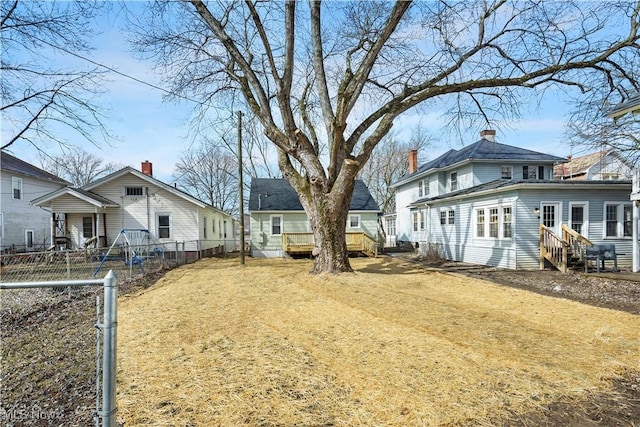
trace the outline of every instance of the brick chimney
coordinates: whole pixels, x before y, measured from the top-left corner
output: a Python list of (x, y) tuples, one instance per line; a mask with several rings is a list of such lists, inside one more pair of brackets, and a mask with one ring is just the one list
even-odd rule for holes
[(141, 163), (141, 169), (142, 173), (148, 176), (152, 177), (153, 175), (152, 167), (152, 163), (147, 160), (145, 160), (145, 161)]
[(409, 151), (409, 162), (408, 171), (409, 173), (413, 173), (417, 171), (418, 166), (418, 162), (417, 155), (418, 154), (417, 150), (414, 149)]
[(495, 138), (496, 132), (495, 130), (482, 130), (480, 133), (480, 135), (481, 139), (485, 139), (492, 142), (495, 142)]

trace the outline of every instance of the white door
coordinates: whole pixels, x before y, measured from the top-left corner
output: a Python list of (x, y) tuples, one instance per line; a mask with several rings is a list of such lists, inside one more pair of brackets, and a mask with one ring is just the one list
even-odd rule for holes
[(556, 235), (561, 236), (561, 214), (560, 203), (541, 203), (541, 214), (540, 219), (541, 223), (552, 230)]

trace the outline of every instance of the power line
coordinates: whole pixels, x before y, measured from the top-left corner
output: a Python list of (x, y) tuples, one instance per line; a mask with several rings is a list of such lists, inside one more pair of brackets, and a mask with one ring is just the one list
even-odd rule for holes
[(77, 53), (51, 43), (36, 36), (31, 36), (36, 40), (53, 48), (61, 51), (97, 66), (103, 68), (116, 74), (165, 93), (169, 95), (177, 97), (203, 106), (208, 106), (204, 102), (196, 100), (180, 94), (177, 94), (169, 90), (131, 75), (119, 71), (109, 66), (93, 60)]

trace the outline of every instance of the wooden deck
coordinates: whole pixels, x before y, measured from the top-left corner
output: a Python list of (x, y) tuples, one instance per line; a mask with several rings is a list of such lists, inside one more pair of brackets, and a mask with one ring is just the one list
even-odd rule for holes
[[(299, 232), (297, 233), (282, 233), (281, 240), (282, 249), (289, 254), (311, 254), (315, 246), (313, 234), (309, 232)], [(377, 256), (377, 241), (363, 232), (347, 232), (345, 236), (346, 237), (347, 249), (350, 252), (360, 252), (372, 257)]]

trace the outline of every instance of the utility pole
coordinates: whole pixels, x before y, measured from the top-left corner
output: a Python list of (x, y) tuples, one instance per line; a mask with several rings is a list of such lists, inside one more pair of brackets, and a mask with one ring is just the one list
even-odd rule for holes
[(242, 153), (242, 112), (238, 110), (238, 174), (239, 196), (239, 215), (240, 247), (240, 264), (245, 265), (245, 254), (244, 249), (245, 245), (244, 226), (244, 218), (243, 195), (243, 176)]

